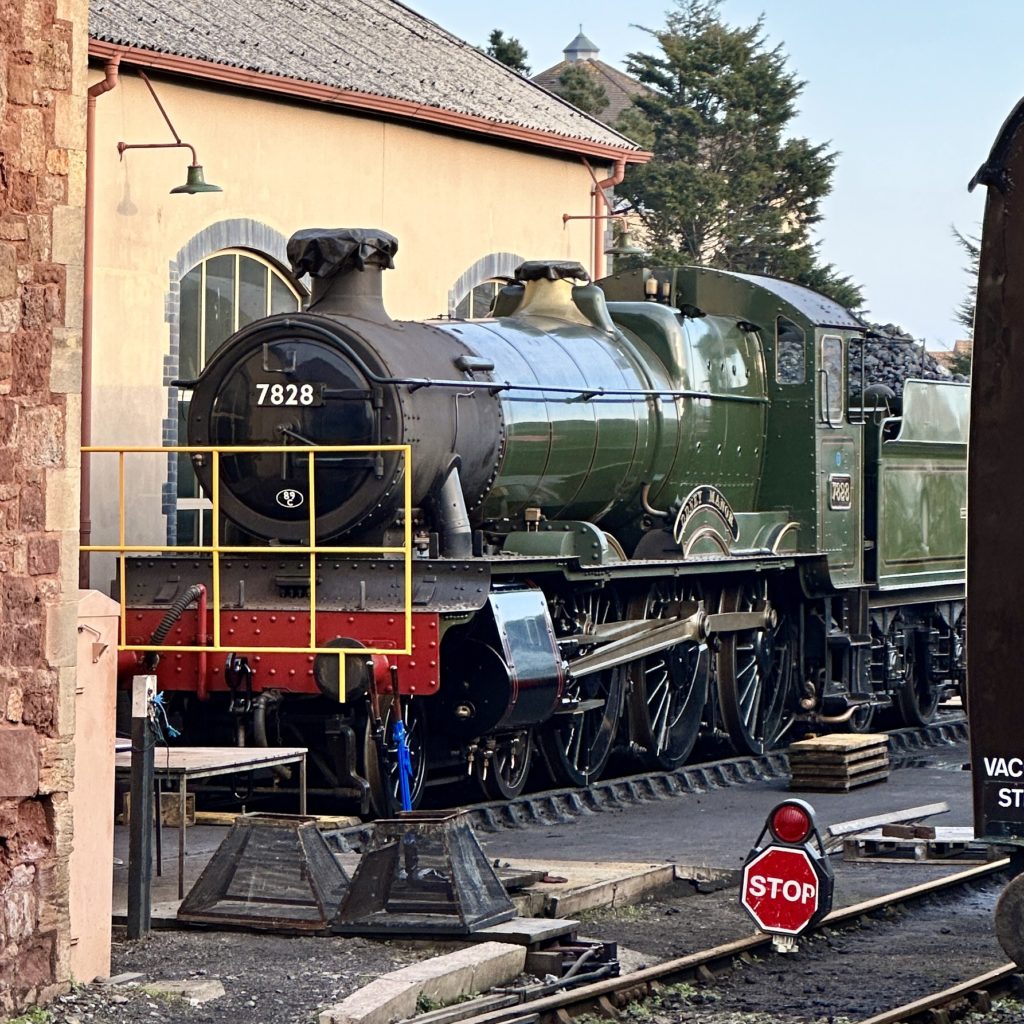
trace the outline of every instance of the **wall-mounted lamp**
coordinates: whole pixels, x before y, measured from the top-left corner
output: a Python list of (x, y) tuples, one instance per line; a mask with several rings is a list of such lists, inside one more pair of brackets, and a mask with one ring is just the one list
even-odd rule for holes
[(187, 178), (185, 183), (170, 190), (170, 194), (193, 194), (207, 192), (223, 192), (222, 187), (205, 182), (203, 168), (198, 162), (195, 150), (192, 145), (181, 140), (148, 79), (144, 72), (140, 71), (140, 76), (146, 85), (174, 138), (174, 142), (144, 144), (129, 144), (122, 141), (117, 143), (117, 149), (122, 159), (125, 151), (131, 149), (168, 148), (189, 148), (193, 160), (187, 169)]
[(629, 230), (624, 221), (617, 221), (613, 245), (604, 250), (605, 255), (614, 257), (637, 256), (644, 255), (645, 251), (642, 247), (637, 245), (632, 241)]

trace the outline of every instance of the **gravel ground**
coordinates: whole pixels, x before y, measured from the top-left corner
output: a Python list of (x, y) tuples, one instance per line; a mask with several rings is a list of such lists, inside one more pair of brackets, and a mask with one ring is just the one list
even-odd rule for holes
[[(375, 978), (432, 954), (425, 946), (370, 941), (360, 938), (286, 937), (238, 932), (154, 931), (146, 941), (114, 941), (112, 975), (139, 974), (143, 977), (113, 986), (92, 985), (79, 988), (51, 1005), (49, 1022), (56, 1024), (153, 1024), (162, 1020), (192, 1024), (303, 1024), (316, 1020), (319, 1009), (336, 1002)], [(224, 995), (195, 1006), (180, 997), (149, 994), (143, 986), (172, 979), (223, 984)]]

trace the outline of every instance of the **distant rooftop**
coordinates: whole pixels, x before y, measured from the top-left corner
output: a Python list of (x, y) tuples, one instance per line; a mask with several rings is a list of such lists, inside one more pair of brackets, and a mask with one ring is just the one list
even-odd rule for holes
[(638, 151), (638, 147), (622, 135), (576, 109), (396, 0), (95, 0), (90, 0), (89, 30), (94, 54), (105, 55), (118, 45), (191, 61), (197, 61), (412, 104), (411, 110), (451, 112), (490, 122), (625, 151)]
[(581, 24), (579, 33), (563, 51), (566, 60), (570, 62), (596, 57), (600, 49), (583, 33)]
[(584, 69), (602, 85), (609, 100), (609, 105), (597, 116), (609, 125), (615, 123), (623, 111), (632, 105), (635, 96), (648, 91), (646, 86), (618, 69), (598, 59), (599, 49), (583, 32), (581, 25), (579, 34), (562, 50), (566, 59), (532, 77), (534, 82), (555, 93), (559, 92), (561, 75), (571, 66), (578, 65)]

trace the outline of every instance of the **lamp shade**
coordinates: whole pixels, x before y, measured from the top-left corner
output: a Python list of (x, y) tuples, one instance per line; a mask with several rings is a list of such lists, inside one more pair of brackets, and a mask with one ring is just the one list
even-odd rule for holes
[(186, 183), (170, 190), (170, 194), (192, 194), (208, 192), (223, 192), (221, 187), (205, 182), (203, 167), (197, 164), (188, 165)]

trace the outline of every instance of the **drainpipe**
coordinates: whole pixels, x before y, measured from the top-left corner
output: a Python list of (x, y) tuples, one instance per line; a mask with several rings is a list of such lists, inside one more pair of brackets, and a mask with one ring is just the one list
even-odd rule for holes
[(611, 188), (623, 181), (626, 167), (626, 159), (622, 157), (615, 160), (612, 174), (607, 178), (599, 182), (595, 181), (594, 194), (594, 245), (593, 278), (596, 280), (604, 275), (603, 228), (605, 219), (612, 214), (611, 206), (604, 193), (604, 188)]
[[(87, 116), (83, 289), (81, 408), (81, 447), (91, 445), (93, 260), (94, 240), (94, 213), (95, 109), (97, 97), (111, 90), (117, 85), (120, 56), (116, 55), (105, 64), (105, 77), (87, 89)], [(91, 523), (90, 514), (91, 498), (90, 455), (83, 453), (81, 457), (80, 508), (80, 547), (91, 544)], [(79, 587), (88, 590), (90, 583), (89, 554), (80, 551)]]

